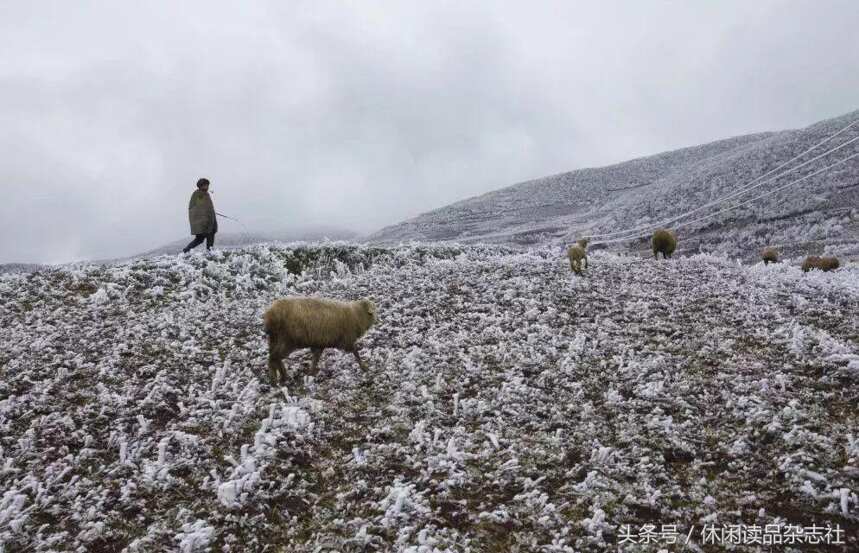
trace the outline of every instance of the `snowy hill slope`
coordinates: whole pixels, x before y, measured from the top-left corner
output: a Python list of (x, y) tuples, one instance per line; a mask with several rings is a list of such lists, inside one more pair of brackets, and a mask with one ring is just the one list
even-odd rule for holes
[[(320, 227), (311, 227), (301, 230), (297, 230), (274, 232), (220, 232), (216, 234), (215, 249), (232, 249), (262, 244), (277, 243), (294, 246), (298, 243), (313, 243), (353, 239), (357, 236), (355, 232), (343, 229)], [(58, 268), (72, 269), (79, 264), (116, 264), (139, 258), (145, 258), (168, 254), (178, 254), (190, 242), (190, 238), (177, 240), (137, 255), (121, 258), (99, 259), (55, 265), (16, 263), (0, 264), (0, 273), (27, 273)], [(197, 248), (202, 251), (206, 245), (201, 245)]]
[[(707, 525), (817, 525), (820, 538), (859, 548), (859, 387), (859, 267), (805, 275), (789, 264), (742, 266), (704, 254), (660, 263), (597, 252), (585, 278), (574, 278), (552, 248), (520, 253), (502, 246), (417, 245), (388, 249), (336, 244), (295, 250), (269, 246), (0, 277), (0, 551), (37, 551), (272, 551), (618, 551), (657, 550), (623, 540), (624, 525), (666, 524), (701, 545)], [(293, 293), (377, 300), (381, 320), (362, 341), (370, 369), (364, 374), (349, 355), (327, 351), (316, 379), (296, 375), (309, 356), (296, 353), (287, 363), (297, 377), (288, 390), (268, 387), (261, 313), (274, 298)], [(823, 542), (812, 551), (839, 550)]]
[[(462, 242), (492, 242), (527, 245), (565, 245), (584, 234), (613, 232), (647, 225), (688, 211), (734, 191), (858, 119), (859, 111), (797, 130), (747, 135), (638, 159), (607, 167), (582, 169), (518, 184), (444, 207), (374, 233), (368, 239), (373, 242), (392, 243), (404, 240), (452, 240)], [(682, 229), (679, 236), (686, 251), (715, 251), (746, 259), (755, 258), (758, 248), (768, 243), (784, 244), (791, 255), (822, 252), (829, 245), (843, 256), (859, 256), (859, 157), (838, 167), (744, 207)], [(742, 200), (770, 190), (859, 151), (859, 142), (846, 147), (737, 199)], [(793, 167), (859, 135), (859, 124), (788, 167)], [(609, 246), (614, 250), (646, 247), (644, 240)], [(698, 216), (716, 212), (714, 208), (699, 212)]]
[[(310, 242), (326, 240), (349, 240), (356, 237), (356, 233), (344, 229), (312, 227), (306, 229), (275, 232), (219, 232), (216, 236), (216, 248), (227, 248), (243, 247), (272, 242)], [(194, 237), (189, 237), (174, 241), (154, 249), (145, 252), (133, 257), (151, 257), (159, 255), (179, 253), (190, 241)], [(197, 246), (202, 249), (204, 246)]]
[(25, 263), (7, 263), (5, 264), (0, 264), (0, 274), (5, 273), (25, 273), (32, 272), (44, 269), (44, 265)]

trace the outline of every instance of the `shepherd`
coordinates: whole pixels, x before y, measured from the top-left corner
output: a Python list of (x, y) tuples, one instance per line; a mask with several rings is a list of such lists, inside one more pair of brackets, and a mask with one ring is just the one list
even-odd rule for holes
[(183, 253), (187, 253), (205, 240), (207, 250), (211, 250), (214, 244), (215, 233), (218, 229), (216, 214), (212, 199), (209, 193), (209, 180), (201, 177), (197, 182), (197, 189), (193, 192), (189, 204), (189, 220), (192, 234), (196, 237), (183, 249)]

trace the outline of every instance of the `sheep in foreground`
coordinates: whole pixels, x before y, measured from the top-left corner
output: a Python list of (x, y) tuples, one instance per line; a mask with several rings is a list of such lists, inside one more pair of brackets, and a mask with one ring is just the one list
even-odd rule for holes
[(584, 260), (584, 268), (587, 268), (587, 256), (585, 248), (587, 240), (578, 240), (578, 245), (570, 246), (567, 251), (567, 255), (570, 262), (571, 270), (577, 275), (581, 274), (582, 268), (582, 260)]
[(773, 247), (767, 247), (762, 250), (761, 256), (763, 261), (765, 265), (771, 262), (774, 263), (778, 262), (778, 250)]
[(325, 348), (333, 348), (352, 353), (362, 369), (366, 369), (366, 365), (362, 360), (356, 343), (377, 320), (377, 311), (375, 305), (367, 299), (349, 302), (344, 302), (328, 299), (304, 297), (288, 297), (274, 302), (263, 317), (269, 346), (269, 367), (272, 384), (283, 383), (285, 379), (285, 372), (282, 360), (298, 349), (310, 348), (313, 354), (311, 372), (316, 375), (319, 358)]
[(823, 271), (829, 271), (837, 269), (840, 265), (839, 260), (835, 257), (828, 257), (810, 256), (805, 259), (802, 265), (803, 272), (808, 272), (809, 270), (816, 269)]
[(658, 259), (658, 253), (663, 253), (663, 259), (670, 258), (676, 248), (677, 241), (673, 232), (666, 229), (659, 229), (654, 232), (651, 241), (653, 253), (655, 258)]

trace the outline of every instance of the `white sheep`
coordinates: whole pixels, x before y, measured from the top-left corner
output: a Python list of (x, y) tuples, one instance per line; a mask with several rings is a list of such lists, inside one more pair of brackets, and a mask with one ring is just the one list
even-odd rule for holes
[(651, 240), (652, 248), (654, 256), (657, 260), (659, 252), (663, 254), (663, 259), (670, 258), (676, 248), (677, 242), (677, 238), (673, 231), (666, 229), (658, 229), (653, 234)]
[(571, 270), (577, 274), (581, 274), (582, 266), (582, 260), (584, 263), (584, 268), (587, 269), (587, 251), (586, 249), (589, 241), (586, 237), (577, 241), (577, 245), (568, 247), (567, 254), (571, 266)]
[(778, 263), (778, 250), (774, 247), (767, 247), (762, 250), (761, 255), (762, 259), (765, 264), (774, 263)]
[(272, 384), (283, 383), (285, 379), (285, 372), (282, 360), (298, 349), (310, 348), (313, 354), (311, 372), (316, 375), (319, 358), (325, 348), (334, 348), (353, 353), (361, 369), (367, 369), (358, 352), (357, 342), (377, 320), (377, 311), (375, 305), (367, 299), (349, 302), (343, 302), (329, 299), (305, 297), (288, 297), (274, 302), (263, 316), (269, 347), (269, 366)]

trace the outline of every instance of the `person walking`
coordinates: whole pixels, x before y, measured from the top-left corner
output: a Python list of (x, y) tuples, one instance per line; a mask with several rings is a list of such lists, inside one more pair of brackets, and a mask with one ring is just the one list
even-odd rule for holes
[(191, 233), (196, 237), (183, 249), (183, 253), (187, 253), (205, 240), (207, 251), (213, 247), (215, 234), (218, 230), (217, 219), (212, 199), (208, 191), (210, 182), (205, 178), (200, 178), (197, 183), (197, 190), (193, 192), (189, 204), (189, 218)]

